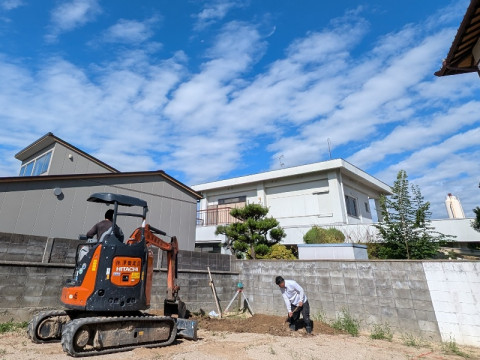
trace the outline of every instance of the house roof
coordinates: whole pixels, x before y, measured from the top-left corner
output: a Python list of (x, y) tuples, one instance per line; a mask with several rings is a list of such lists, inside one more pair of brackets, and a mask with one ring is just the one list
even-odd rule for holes
[(56, 142), (61, 144), (67, 148), (79, 153), (86, 158), (109, 171), (114, 173), (118, 173), (120, 171), (116, 169), (96, 158), (74, 146), (56, 136), (51, 132), (50, 132), (45, 135), (15, 154), (15, 158), (21, 161), (24, 161), (43, 149), (52, 144)]
[(127, 172), (105, 173), (72, 174), (60, 175), (23, 176), (9, 177), (0, 177), (0, 184), (5, 183), (12, 183), (45, 182), (56, 180), (77, 180), (122, 178), (129, 177), (145, 177), (155, 175), (160, 176), (189, 193), (194, 197), (198, 199), (202, 198), (201, 194), (167, 174), (162, 169), (157, 171)]
[(353, 179), (374, 189), (381, 194), (391, 195), (391, 187), (353, 165), (342, 159), (335, 159), (322, 162), (281, 169), (223, 180), (191, 186), (193, 189), (199, 192), (259, 182), (275, 179), (326, 171), (337, 170)]
[(452, 44), (449, 53), (443, 62), (442, 67), (439, 71), (435, 72), (435, 76), (443, 76), (474, 72), (479, 72), (473, 53), (473, 50), (480, 36), (480, 0), (471, 0), (470, 4), (463, 19)]

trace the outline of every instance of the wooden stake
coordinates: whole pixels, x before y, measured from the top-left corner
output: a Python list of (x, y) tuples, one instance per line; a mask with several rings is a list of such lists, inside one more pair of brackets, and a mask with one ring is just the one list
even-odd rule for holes
[(210, 268), (208, 266), (207, 268), (208, 271), (210, 280), (209, 284), (212, 289), (213, 294), (217, 308), (219, 314), (219, 318), (223, 317), (222, 316), (222, 312), (219, 304), (217, 295), (214, 283), (210, 272)]

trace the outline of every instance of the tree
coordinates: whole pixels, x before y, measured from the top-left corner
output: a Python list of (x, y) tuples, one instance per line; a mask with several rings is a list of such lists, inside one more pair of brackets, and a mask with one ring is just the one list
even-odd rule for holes
[(334, 228), (325, 229), (317, 226), (313, 226), (303, 237), (304, 242), (308, 244), (315, 244), (338, 243), (343, 243), (345, 239), (345, 235), (339, 230)]
[(269, 252), (271, 246), (280, 242), (286, 235), (280, 226), (278, 221), (272, 217), (266, 217), (269, 209), (259, 204), (249, 204), (242, 208), (235, 208), (230, 211), (230, 215), (240, 221), (229, 225), (221, 225), (217, 226), (215, 234), (222, 234), (226, 235), (226, 241), (223, 246), (227, 247), (230, 251), (238, 257), (242, 257), (247, 256), (253, 259), (260, 257), (265, 257)]
[(475, 214), (476, 215), (474, 220), (471, 224), (473, 229), (480, 232), (480, 207), (477, 206), (473, 211)]
[(291, 249), (289, 249), (284, 245), (278, 243), (270, 247), (269, 252), (268, 254), (263, 257), (263, 258), (268, 259), (279, 259), (292, 260), (296, 259), (296, 258)]
[(378, 250), (378, 254), (379, 258), (408, 259), (422, 259), (434, 257), (437, 253), (440, 246), (452, 238), (452, 237), (433, 231), (430, 222), (430, 203), (425, 201), (418, 186), (412, 185), (410, 194), (408, 178), (405, 171), (401, 170), (397, 175), (397, 179), (394, 183), (392, 190), (393, 195), (389, 198), (382, 196), (380, 199), (380, 209), (383, 220), (376, 226), (383, 241)]

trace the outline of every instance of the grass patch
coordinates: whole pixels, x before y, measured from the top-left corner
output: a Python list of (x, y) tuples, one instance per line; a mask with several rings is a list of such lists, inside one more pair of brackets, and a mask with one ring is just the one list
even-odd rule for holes
[(28, 322), (13, 322), (13, 320), (10, 321), (5, 323), (0, 323), (0, 333), (4, 333), (16, 331), (20, 329), (24, 329), (27, 328), (28, 324)]
[(355, 337), (359, 335), (359, 326), (360, 324), (358, 320), (354, 319), (346, 309), (343, 309), (341, 313), (337, 318), (331, 325), (334, 329), (344, 331)]
[(393, 337), (393, 332), (387, 322), (383, 324), (374, 324), (373, 327), (370, 337), (372, 339), (376, 339), (392, 341)]
[(313, 320), (318, 321), (325, 324), (329, 324), (329, 322), (324, 311), (318, 311), (313, 317), (312, 315)]
[(465, 358), (470, 358), (470, 355), (460, 350), (454, 339), (450, 339), (450, 341), (442, 343), (442, 348), (443, 352), (448, 354), (452, 354)]
[(425, 344), (423, 340), (421, 338), (417, 337), (410, 333), (406, 333), (401, 336), (401, 337), (403, 344), (407, 346), (418, 347), (424, 346)]

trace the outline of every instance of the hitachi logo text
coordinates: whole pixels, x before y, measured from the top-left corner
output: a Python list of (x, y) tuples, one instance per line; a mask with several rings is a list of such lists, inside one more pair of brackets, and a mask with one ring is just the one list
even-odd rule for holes
[(129, 267), (126, 266), (122, 267), (118, 267), (117, 266), (116, 271), (121, 272), (139, 272), (138, 267)]

